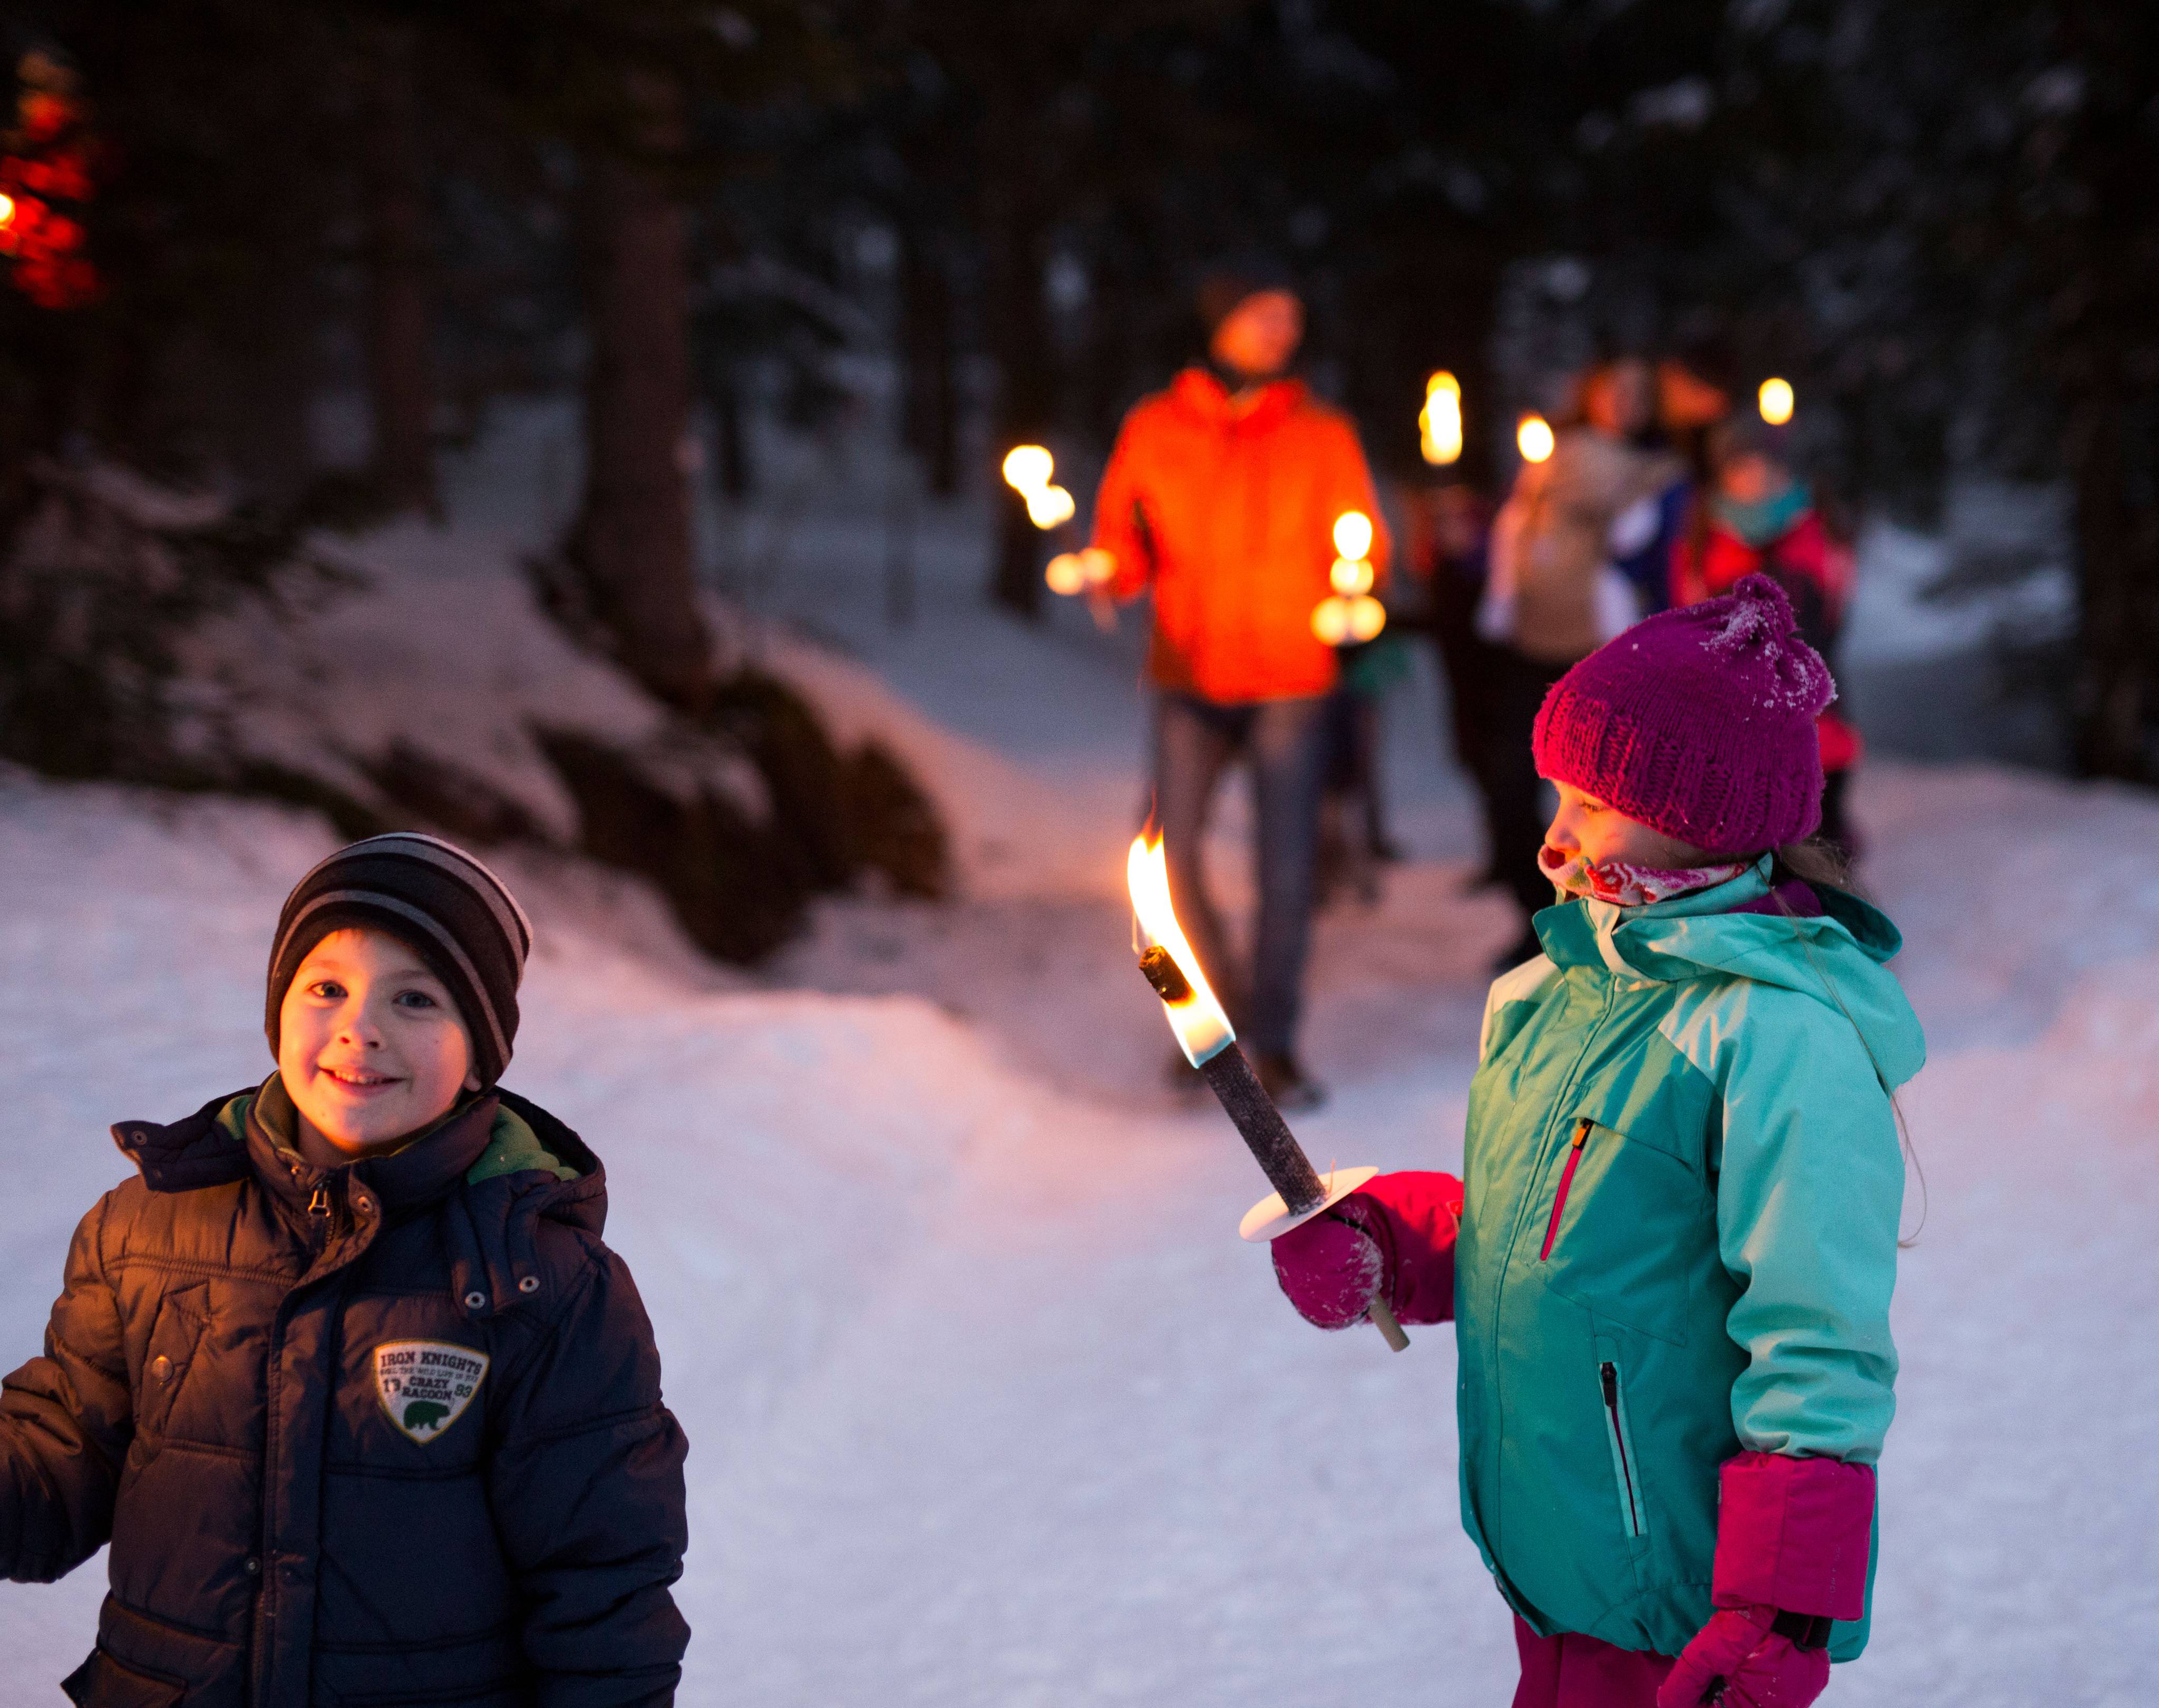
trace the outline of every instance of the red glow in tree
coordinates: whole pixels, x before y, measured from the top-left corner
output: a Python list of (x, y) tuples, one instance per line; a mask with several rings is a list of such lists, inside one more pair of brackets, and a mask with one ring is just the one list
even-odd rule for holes
[(99, 296), (102, 283), (87, 254), (87, 234), (81, 215), (95, 191), (97, 148), (75, 72), (47, 54), (34, 49), (24, 54), (18, 67), (19, 88), (14, 127), (0, 137), (0, 255), (11, 260), (13, 283), (32, 303), (50, 310), (80, 307)]

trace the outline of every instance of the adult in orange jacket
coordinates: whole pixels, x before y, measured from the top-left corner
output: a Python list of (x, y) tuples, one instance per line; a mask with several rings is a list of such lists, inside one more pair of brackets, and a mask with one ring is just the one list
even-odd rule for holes
[[(1211, 275), (1199, 293), (1209, 357), (1134, 406), (1124, 422), (1095, 501), (1094, 545), (1114, 562), (1111, 593), (1125, 600), (1152, 589), (1154, 622), (1147, 673), (1157, 693), (1152, 753), (1157, 813), (1178, 914), (1271, 1089), (1286, 1103), (1307, 1106), (1319, 1096), (1293, 1051), (1312, 903), (1317, 830), (1326, 759), (1325, 703), (1338, 681), (1337, 654), (1312, 634), (1312, 609), (1328, 593), (1334, 519), (1351, 509), (1373, 518), (1375, 569), (1384, 572), (1390, 546), (1359, 442), (1351, 421), (1286, 374), (1303, 334), (1302, 305), (1281, 274), (1250, 262)], [(1204, 883), (1201, 855), (1211, 802), (1226, 768), (1240, 755), (1251, 763), (1257, 815), (1258, 903), (1250, 976), (1234, 960)]]

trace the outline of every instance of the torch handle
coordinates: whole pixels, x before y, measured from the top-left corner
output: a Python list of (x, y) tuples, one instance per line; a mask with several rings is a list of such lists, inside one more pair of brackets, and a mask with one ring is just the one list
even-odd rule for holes
[(1378, 1329), (1391, 1349), (1398, 1353), (1406, 1350), (1410, 1343), (1408, 1338), (1386, 1302), (1375, 1297), (1368, 1312), (1369, 1318)]
[(1200, 1071), (1292, 1215), (1301, 1214), (1322, 1203), (1327, 1193), (1313, 1167), (1261, 1083), (1240, 1045), (1234, 1039), (1200, 1066)]

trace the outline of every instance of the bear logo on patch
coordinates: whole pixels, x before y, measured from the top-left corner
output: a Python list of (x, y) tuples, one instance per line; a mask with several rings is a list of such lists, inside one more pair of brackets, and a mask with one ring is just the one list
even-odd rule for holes
[(488, 1354), (454, 1343), (421, 1341), (385, 1343), (375, 1348), (375, 1374), (379, 1398), (386, 1417), (405, 1436), (423, 1446), (456, 1424), (479, 1390), (491, 1362)]

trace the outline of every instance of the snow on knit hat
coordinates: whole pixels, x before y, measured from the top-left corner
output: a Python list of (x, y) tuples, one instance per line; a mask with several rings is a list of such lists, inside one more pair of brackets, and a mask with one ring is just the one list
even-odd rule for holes
[(286, 991), (308, 954), (330, 932), (355, 926), (385, 932), (407, 945), (443, 983), (458, 1009), (471, 1040), (474, 1067), (484, 1087), (494, 1085), (509, 1063), (519, 1019), (516, 995), (531, 940), (531, 923), (505, 884), (476, 858), (446, 841), (418, 833), (399, 832), (368, 838), (340, 849), (317, 865), (296, 885), (281, 910), (268, 974), (266, 1030), (273, 1056), (279, 1048), (280, 1013)]
[(1571, 785), (1665, 835), (1727, 858), (1755, 854), (1810, 835), (1819, 825), (1823, 780), (1815, 719), (1835, 696), (1827, 665), (1799, 637), (1787, 596), (1770, 577), (1755, 573), (1723, 597), (1649, 616), (1576, 665), (1549, 691), (1533, 727), (1534, 754), (1540, 775)]

